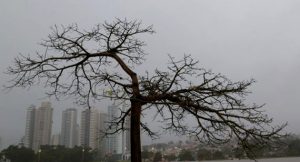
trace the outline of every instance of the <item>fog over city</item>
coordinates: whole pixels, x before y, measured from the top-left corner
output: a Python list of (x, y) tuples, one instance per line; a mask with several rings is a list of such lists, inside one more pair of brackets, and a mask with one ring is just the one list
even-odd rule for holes
[[(25, 55), (45, 50), (38, 44), (51, 32), (50, 27), (54, 25), (66, 25), (76, 23), (83, 29), (91, 29), (95, 24), (112, 21), (116, 18), (125, 18), (131, 20), (141, 20), (145, 25), (152, 25), (156, 33), (152, 35), (140, 36), (148, 44), (144, 49), (148, 53), (146, 62), (137, 71), (142, 75), (146, 70), (151, 72), (155, 68), (163, 69), (168, 59), (168, 54), (180, 59), (185, 54), (191, 54), (193, 58), (199, 60), (201, 66), (214, 72), (223, 74), (234, 81), (254, 79), (257, 81), (251, 88), (252, 93), (248, 96), (248, 103), (266, 104), (264, 108), (269, 116), (274, 118), (274, 124), (288, 123), (285, 131), (296, 134), (300, 134), (300, 112), (299, 107), (300, 85), (300, 1), (294, 0), (189, 0), (142, 1), (134, 0), (123, 1), (119, 0), (112, 1), (96, 0), (85, 1), (81, 0), (53, 0), (49, 1), (33, 0), (24, 0), (20, 1), (2, 0), (0, 4), (0, 67), (1, 71), (0, 83), (2, 87), (12, 78), (4, 73), (8, 66), (12, 65), (13, 59), (21, 53)], [(41, 101), (51, 101), (54, 110), (53, 119), (53, 133), (59, 133), (61, 122), (61, 114), (64, 109), (75, 107), (81, 112), (84, 108), (74, 104), (72, 98), (57, 101), (53, 98), (45, 98), (45, 90), (42, 84), (25, 89), (18, 88), (8, 91), (1, 88), (0, 97), (0, 149), (12, 144), (17, 144), (25, 133), (26, 109), (32, 104), (40, 107)], [(142, 138), (144, 144), (160, 141), (167, 142), (171, 139), (178, 140), (178, 136), (170, 138), (168, 134), (155, 141), (151, 141), (148, 137), (144, 136)], [(93, 104), (100, 111), (106, 112), (107, 107), (112, 103), (109, 100)], [(149, 123), (153, 122), (152, 126), (155, 130), (159, 130), (159, 124), (146, 117)]]

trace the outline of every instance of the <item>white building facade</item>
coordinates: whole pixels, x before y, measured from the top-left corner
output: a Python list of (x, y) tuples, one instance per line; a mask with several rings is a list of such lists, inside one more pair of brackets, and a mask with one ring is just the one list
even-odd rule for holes
[[(118, 154), (122, 156), (122, 159), (128, 159), (128, 157), (130, 154), (130, 122), (128, 117), (126, 120), (125, 118), (125, 122), (124, 126), (125, 130), (119, 132), (108, 136), (108, 147), (107, 149), (108, 153), (114, 154)], [(108, 106), (108, 116), (107, 118), (108, 124), (113, 123), (116, 121), (121, 114), (121, 109), (114, 105), (110, 105), (112, 106)], [(119, 128), (119, 127), (113, 124), (112, 124), (110, 128), (109, 132), (113, 132), (117, 129)], [(123, 111), (126, 109), (122, 108)]]
[(33, 144), (33, 150), (37, 151), (40, 147), (42, 145), (50, 145), (51, 143), (51, 137), (53, 118), (52, 120), (53, 114), (53, 109), (50, 102), (42, 102), (41, 106), (37, 109), (36, 110), (34, 123)]
[(81, 114), (81, 119), (80, 138), (80, 145), (86, 147), (88, 147), (92, 149), (97, 149), (99, 145), (99, 128), (98, 130), (99, 124), (99, 114), (97, 110), (95, 109), (85, 109)]
[(77, 122), (77, 110), (73, 108), (71, 108), (63, 111), (62, 116), (61, 137), (60, 135), (60, 145), (62, 145), (69, 148), (73, 148), (73, 147), (78, 145), (78, 135), (79, 130)]

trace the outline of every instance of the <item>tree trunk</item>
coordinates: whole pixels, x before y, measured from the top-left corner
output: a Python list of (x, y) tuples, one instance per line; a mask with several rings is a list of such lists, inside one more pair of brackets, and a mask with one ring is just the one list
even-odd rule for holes
[(141, 105), (142, 106), (139, 102), (133, 100), (132, 102), (131, 100), (131, 115), (130, 130), (131, 148), (131, 162), (141, 162), (141, 145), (140, 128)]

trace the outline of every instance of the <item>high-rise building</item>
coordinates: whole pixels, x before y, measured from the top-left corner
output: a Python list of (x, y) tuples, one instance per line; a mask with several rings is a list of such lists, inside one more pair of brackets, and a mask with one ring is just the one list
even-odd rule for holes
[(107, 128), (107, 114), (105, 113), (100, 113), (99, 124), (99, 146), (98, 148), (99, 152), (98, 152), (101, 157), (105, 157), (104, 156), (107, 152), (108, 145), (106, 135), (105, 133)]
[(62, 114), (62, 120), (61, 133), (61, 137), (60, 144), (66, 146), (64, 147), (72, 148), (77, 145), (78, 145), (78, 133), (77, 114), (77, 110), (73, 108), (69, 108), (71, 109), (66, 109)]
[(51, 141), (52, 122), (53, 109), (50, 102), (42, 102), (41, 106), (37, 109), (36, 109), (34, 125), (33, 142), (33, 148), (36, 152), (40, 147), (40, 145), (49, 145)]
[(122, 159), (124, 160), (128, 160), (130, 156), (131, 149), (130, 136), (130, 119), (128, 116), (125, 120), (124, 128), (125, 128), (122, 132)]
[[(107, 149), (109, 153), (122, 155), (122, 159), (127, 159), (130, 153), (130, 125), (129, 118), (127, 118), (126, 120), (125, 118), (124, 128), (125, 129), (119, 132), (108, 136), (108, 147)], [(108, 114), (107, 121), (109, 126), (110, 124), (110, 130), (107, 131), (112, 132), (113, 132), (121, 127), (117, 125), (112, 124), (117, 120), (120, 115), (121, 111), (117, 106), (113, 105), (109, 106), (108, 107)], [(123, 110), (124, 112), (124, 107)]]
[(95, 109), (87, 109), (83, 111), (81, 115), (81, 119), (80, 138), (80, 142), (81, 146), (88, 147), (89, 147), (92, 149), (97, 149), (99, 145), (99, 114), (97, 110)]
[(33, 143), (34, 129), (35, 119), (36, 109), (34, 105), (32, 105), (27, 109), (26, 120), (25, 134), (24, 139), (24, 146), (28, 148), (33, 148)]
[[(112, 123), (116, 120), (116, 119), (119, 113), (120, 113), (118, 107), (114, 105), (110, 105), (112, 106), (108, 106), (108, 110), (107, 123), (108, 124), (110, 129), (109, 128), (108, 132), (114, 132), (118, 127)], [(107, 149), (108, 153), (113, 154), (118, 154), (116, 153), (120, 152), (118, 148), (118, 143), (120, 136), (119, 132), (118, 134), (112, 134), (108, 136), (107, 141)]]

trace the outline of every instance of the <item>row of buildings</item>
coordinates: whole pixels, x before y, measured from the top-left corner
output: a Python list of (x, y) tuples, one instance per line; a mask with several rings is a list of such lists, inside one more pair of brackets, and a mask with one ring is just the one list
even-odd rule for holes
[(37, 108), (33, 105), (27, 109), (26, 126), (24, 140), (24, 146), (32, 149), (38, 151), (41, 145), (62, 145), (69, 148), (72, 148), (76, 146), (88, 147), (92, 149), (96, 149), (105, 154), (118, 154), (124, 157), (128, 157), (130, 154), (130, 147), (129, 122), (125, 121), (125, 130), (115, 134), (107, 135), (106, 131), (113, 131), (119, 127), (111, 126), (112, 121), (122, 113), (119, 108), (113, 105), (108, 107), (107, 113), (101, 113), (96, 109), (86, 109), (81, 112), (80, 126), (77, 117), (77, 109), (72, 108), (64, 110), (62, 113), (62, 118), (61, 131), (59, 135), (52, 135), (53, 109), (50, 102), (42, 102), (41, 106)]

